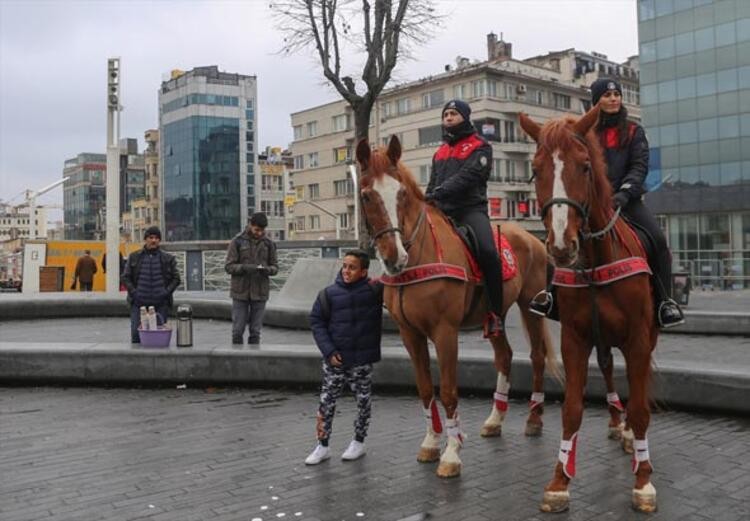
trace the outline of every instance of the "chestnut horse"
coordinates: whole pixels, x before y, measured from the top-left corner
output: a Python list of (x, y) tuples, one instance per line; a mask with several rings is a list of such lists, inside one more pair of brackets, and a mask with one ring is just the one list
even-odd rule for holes
[[(556, 267), (561, 327), (562, 354), (566, 380), (565, 397), (562, 414), (563, 434), (553, 478), (546, 486), (541, 507), (542, 511), (562, 511), (569, 507), (569, 484), (575, 473), (576, 443), (583, 412), (583, 398), (590, 354), (594, 345), (606, 356), (610, 356), (609, 346), (618, 346), (625, 359), (630, 393), (627, 408), (628, 425), (634, 432), (633, 471), (636, 477), (631, 502), (635, 509), (649, 513), (656, 509), (656, 491), (650, 480), (652, 472), (646, 434), (650, 419), (649, 398), (652, 354), (657, 342), (658, 330), (655, 319), (650, 278), (644, 250), (634, 233), (611, 207), (612, 194), (601, 147), (592, 129), (599, 117), (599, 108), (595, 107), (577, 121), (571, 118), (550, 121), (540, 126), (522, 113), (520, 117), (521, 126), (538, 144), (533, 164), (537, 197), (541, 205), (544, 224), (548, 232), (546, 248)], [(580, 284), (562, 284), (563, 270)], [(619, 272), (621, 276), (607, 281), (607, 275)], [(608, 269), (592, 270), (604, 266)]]
[[(458, 412), (457, 368), (459, 328), (463, 325), (481, 325), (488, 309), (484, 299), (476, 304), (477, 286), (473, 279), (434, 278), (399, 287), (385, 285), (384, 302), (396, 323), (415, 370), (416, 381), (427, 424), (426, 433), (417, 458), (421, 463), (441, 460), (436, 473), (442, 477), (459, 476), (461, 469), (459, 454), (463, 441)], [(400, 161), (401, 145), (394, 135), (387, 149), (372, 150), (364, 139), (357, 145), (357, 157), (361, 173), (361, 203), (377, 254), (387, 275), (397, 275), (412, 268), (427, 265), (449, 266), (463, 273), (472, 273), (466, 251), (453, 226), (439, 210), (428, 204), (408, 169)], [(547, 259), (542, 242), (515, 224), (503, 224), (503, 233), (512, 246), (517, 259), (517, 275), (503, 283), (503, 318), (514, 301), (518, 304), (530, 344), (533, 370), (533, 388), (526, 428), (526, 435), (541, 434), (544, 395), (543, 386), (545, 358), (552, 374), (559, 376), (559, 370), (545, 319), (530, 312), (527, 305), (537, 292), (545, 288)], [(505, 336), (491, 338), (497, 381), (492, 410), (480, 431), (483, 436), (499, 436), (507, 409), (512, 350)], [(434, 396), (427, 339), (434, 343), (440, 371), (440, 398), (445, 409), (448, 439), (444, 453), (440, 454), (442, 425)]]

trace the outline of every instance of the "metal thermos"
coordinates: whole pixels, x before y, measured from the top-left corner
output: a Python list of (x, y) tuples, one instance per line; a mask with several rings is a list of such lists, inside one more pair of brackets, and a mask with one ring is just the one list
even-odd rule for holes
[(192, 309), (190, 305), (186, 304), (181, 304), (177, 307), (176, 314), (177, 321), (176, 328), (176, 345), (179, 347), (188, 347), (193, 345), (193, 330)]

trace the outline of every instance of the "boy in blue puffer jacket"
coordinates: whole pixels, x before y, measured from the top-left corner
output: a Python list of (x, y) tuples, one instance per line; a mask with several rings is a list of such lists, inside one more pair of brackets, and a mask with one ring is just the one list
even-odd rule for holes
[(310, 316), (311, 327), (315, 341), (323, 356), (323, 378), (317, 420), (317, 434), (318, 444), (304, 462), (309, 465), (314, 465), (328, 459), (331, 455), (328, 445), (337, 400), (347, 384), (355, 394), (358, 407), (358, 415), (354, 422), (355, 436), (342, 456), (343, 460), (356, 460), (365, 454), (364, 440), (367, 434), (371, 411), (371, 379), (373, 364), (381, 359), (382, 303), (383, 285), (368, 279), (369, 255), (361, 250), (351, 250), (345, 254), (342, 267), (335, 283), (321, 291), (313, 306)]

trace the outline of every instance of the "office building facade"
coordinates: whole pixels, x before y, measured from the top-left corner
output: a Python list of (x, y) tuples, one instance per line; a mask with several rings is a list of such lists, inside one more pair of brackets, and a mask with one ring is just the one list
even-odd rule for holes
[(64, 164), (63, 175), (71, 177), (63, 184), (64, 239), (69, 240), (103, 240), (106, 226), (105, 218), (106, 180), (106, 154), (82, 153), (73, 158), (66, 160)]
[(651, 176), (654, 183), (661, 183), (660, 189), (647, 195), (646, 202), (657, 215), (668, 236), (676, 267), (692, 274), (694, 284), (710, 287), (737, 288), (750, 286), (750, 2), (742, 0), (638, 0), (642, 118), (651, 146)]
[[(488, 191), (488, 210), (492, 220), (516, 220), (527, 229), (540, 235), (544, 233), (531, 175), (531, 162), (537, 146), (528, 139), (518, 125), (518, 114), (523, 111), (539, 122), (567, 115), (578, 116), (590, 106), (589, 85), (593, 77), (569, 71), (567, 52), (525, 60), (512, 58), (512, 45), (491, 33), (487, 37), (488, 58), (483, 62), (475, 62), (459, 57), (454, 65), (446, 65), (443, 73), (383, 90), (372, 112), (369, 138), (372, 143), (386, 144), (392, 135), (398, 136), (402, 144), (403, 160), (423, 189), (429, 181), (433, 153), (442, 142), (441, 113), (445, 103), (454, 97), (471, 103), (473, 124), (493, 147), (493, 162)], [(348, 164), (354, 159), (353, 114), (343, 100), (291, 114), (294, 140), (291, 146), (293, 169), (291, 178), (294, 190), (293, 221), (289, 231), (297, 239), (335, 238), (337, 231), (344, 238), (354, 238), (354, 195)], [(635, 94), (628, 100), (637, 101), (637, 71), (630, 63), (638, 64), (635, 58), (624, 64), (614, 64), (601, 55), (598, 61), (609, 64), (609, 73), (625, 75)], [(627, 108), (638, 115), (638, 105), (630, 102)]]
[(255, 77), (222, 72), (215, 66), (197, 67), (189, 72), (173, 71), (171, 80), (163, 82), (159, 94), (160, 167), (161, 217), (164, 240), (171, 241), (229, 239), (244, 228), (247, 218), (258, 207), (256, 198), (257, 89)]

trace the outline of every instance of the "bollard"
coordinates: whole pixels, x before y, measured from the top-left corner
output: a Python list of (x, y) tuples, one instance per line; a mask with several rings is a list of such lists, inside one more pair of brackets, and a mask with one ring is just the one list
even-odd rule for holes
[(192, 309), (190, 305), (186, 304), (180, 304), (177, 308), (176, 314), (177, 320), (177, 327), (176, 343), (177, 347), (189, 347), (193, 345), (193, 330)]

